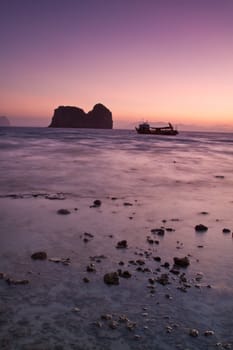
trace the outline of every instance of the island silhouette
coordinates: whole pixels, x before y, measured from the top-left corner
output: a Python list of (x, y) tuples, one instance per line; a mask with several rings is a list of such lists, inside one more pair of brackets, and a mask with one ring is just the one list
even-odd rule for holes
[(113, 129), (113, 122), (112, 115), (111, 111), (102, 104), (99, 103), (94, 106), (92, 110), (87, 113), (85, 113), (83, 109), (73, 106), (60, 106), (54, 110), (54, 115), (53, 115), (51, 123), (48, 127), (61, 128), (84, 128), (107, 129)]

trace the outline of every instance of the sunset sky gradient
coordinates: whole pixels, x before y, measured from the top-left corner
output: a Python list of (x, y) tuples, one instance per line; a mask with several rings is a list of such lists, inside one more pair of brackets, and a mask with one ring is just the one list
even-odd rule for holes
[(146, 120), (153, 122), (170, 121), (176, 125), (183, 124), (195, 128), (201, 127), (205, 128), (233, 130), (233, 0), (227, 0), (55, 0), (0, 0), (0, 115), (6, 115), (16, 125), (32, 125), (47, 126), (56, 107), (60, 105), (68, 105), (79, 106), (86, 111), (91, 110), (94, 104), (100, 102), (107, 106), (113, 113), (114, 127), (130, 127), (139, 121)]

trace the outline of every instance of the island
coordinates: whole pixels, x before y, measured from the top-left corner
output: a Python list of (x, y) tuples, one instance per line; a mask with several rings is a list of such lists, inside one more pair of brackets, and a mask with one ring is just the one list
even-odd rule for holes
[(8, 127), (11, 126), (10, 123), (9, 119), (5, 116), (0, 116), (0, 126)]
[(54, 110), (54, 115), (53, 115), (51, 123), (48, 127), (61, 128), (84, 128), (107, 129), (112, 129), (113, 125), (112, 114), (110, 110), (106, 108), (103, 104), (99, 103), (94, 106), (92, 110), (87, 113), (84, 112), (84, 110), (78, 107), (70, 106), (60, 106)]

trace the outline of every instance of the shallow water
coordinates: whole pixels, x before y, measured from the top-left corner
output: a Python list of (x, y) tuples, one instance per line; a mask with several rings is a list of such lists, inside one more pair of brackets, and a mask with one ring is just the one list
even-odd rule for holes
[[(181, 133), (175, 137), (140, 135), (128, 130), (104, 130), (25, 128), (0, 128), (0, 158), (1, 162), (0, 195), (1, 272), (14, 279), (27, 279), (31, 282), (26, 285), (8, 285), (4, 279), (0, 280), (0, 349), (159, 349), (211, 349), (215, 347), (222, 349), (233, 346), (232, 332), (233, 290), (232, 268), (233, 194), (233, 134), (205, 133)], [(182, 271), (186, 273), (190, 288), (185, 292), (180, 291), (179, 277), (170, 273), (162, 264), (167, 261), (172, 266), (174, 256), (182, 257), (189, 254), (190, 266)], [(120, 278), (119, 286), (106, 286), (103, 281), (103, 274), (120, 269), (131, 271), (131, 279)], [(124, 322), (120, 322), (116, 330), (109, 328), (109, 321), (101, 320), (101, 314), (110, 313), (116, 321), (122, 313), (137, 324), (133, 331), (129, 331)], [(68, 257), (72, 260), (69, 266), (49, 261), (33, 261), (30, 257), (32, 253), (39, 250), (45, 250), (49, 257)], [(156, 282), (154, 293), (150, 293), (148, 278), (156, 278), (162, 273), (169, 273), (170, 284), (163, 286)], [(140, 272), (128, 261), (143, 258), (148, 271)], [(96, 272), (87, 272), (86, 268), (91, 262), (91, 256), (105, 255), (99, 263), (95, 262)], [(164, 237), (156, 237), (149, 231), (162, 226), (175, 230), (165, 232)], [(201, 223), (209, 227), (206, 233), (196, 233), (194, 226)], [(116, 249), (117, 241), (127, 239), (129, 249)], [(199, 329), (199, 336), (193, 339), (189, 334), (189, 328)], [(70, 215), (58, 215), (56, 211), (63, 207), (70, 211)], [(88, 243), (83, 242), (84, 232), (94, 234)], [(99, 208), (90, 208), (96, 198), (103, 202)], [(205, 337), (202, 332), (209, 329), (215, 332), (213, 336)], [(157, 240), (160, 244), (148, 244), (147, 235)], [(199, 283), (195, 279), (200, 271), (204, 276)], [(153, 256), (161, 256), (161, 263), (154, 261)], [(90, 278), (90, 283), (83, 283), (83, 276)], [(222, 228), (229, 228), (231, 232), (224, 234)], [(50, 199), (56, 193), (60, 199)], [(97, 327), (96, 322), (101, 322), (102, 327)], [(120, 260), (124, 262), (123, 267), (119, 265)], [(74, 312), (75, 306), (81, 310)]]

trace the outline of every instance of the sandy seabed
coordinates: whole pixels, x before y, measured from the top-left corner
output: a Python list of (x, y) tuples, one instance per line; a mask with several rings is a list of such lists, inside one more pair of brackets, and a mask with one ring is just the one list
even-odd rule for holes
[[(187, 159), (185, 154), (160, 154), (155, 161), (151, 154), (131, 158), (126, 152), (109, 150), (101, 162), (93, 164), (87, 156), (78, 166), (82, 175), (76, 184), (62, 182), (62, 176), (46, 188), (41, 185), (36, 189), (37, 177), (16, 179), (16, 171), (11, 170), (8, 178), (13, 190), (2, 186), (0, 201), (1, 244), (0, 251), (0, 349), (30, 350), (93, 349), (99, 350), (132, 349), (233, 349), (233, 297), (232, 260), (233, 244), (232, 232), (233, 228), (232, 210), (233, 206), (231, 162), (224, 162), (218, 157), (200, 151)], [(104, 274), (116, 271), (120, 284), (110, 286), (104, 282)], [(187, 257), (190, 263), (187, 267), (173, 267), (175, 257)], [(51, 176), (48, 169), (40, 174), (33, 167), (29, 169), (30, 175), (44, 176), (44, 183)], [(33, 260), (30, 255), (39, 251), (46, 252), (47, 258), (43, 260)], [(202, 232), (194, 230), (197, 224), (204, 224), (209, 229)], [(126, 248), (116, 248), (122, 240), (127, 240)], [(37, 165), (38, 159), (34, 153), (30, 165)], [(101, 205), (93, 206), (95, 199), (101, 200)], [(66, 209), (68, 214), (59, 214), (59, 209)], [(14, 188), (14, 177), (19, 183)], [(154, 229), (163, 229), (163, 233)]]

